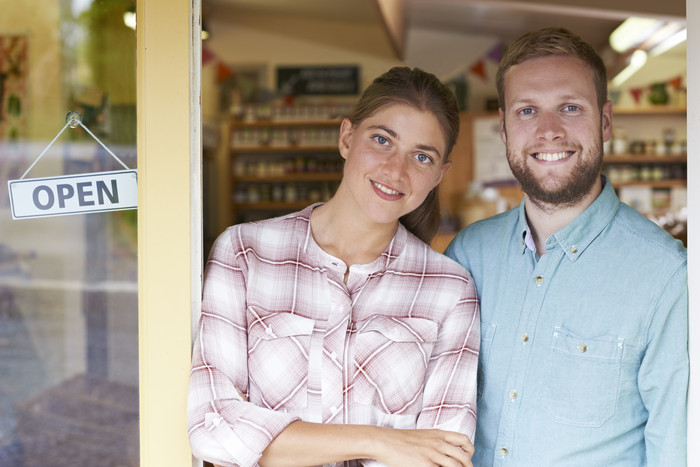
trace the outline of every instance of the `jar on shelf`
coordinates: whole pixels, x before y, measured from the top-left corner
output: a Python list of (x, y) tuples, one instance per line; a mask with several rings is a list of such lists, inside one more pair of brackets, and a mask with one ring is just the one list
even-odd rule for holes
[(612, 150), (613, 154), (625, 154), (629, 152), (628, 144), (627, 131), (623, 128), (617, 128), (613, 130), (613, 137)]

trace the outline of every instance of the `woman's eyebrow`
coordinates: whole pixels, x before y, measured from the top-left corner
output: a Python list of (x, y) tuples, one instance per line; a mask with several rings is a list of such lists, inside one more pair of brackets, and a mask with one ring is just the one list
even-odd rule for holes
[(394, 138), (398, 138), (398, 134), (393, 130), (389, 128), (382, 125), (372, 125), (367, 128), (372, 129), (380, 129), (384, 131)]

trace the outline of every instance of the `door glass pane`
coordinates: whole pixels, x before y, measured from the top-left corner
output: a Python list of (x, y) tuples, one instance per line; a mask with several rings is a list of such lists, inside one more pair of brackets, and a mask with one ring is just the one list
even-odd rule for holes
[[(14, 219), (8, 180), (29, 179), (125, 170), (106, 148), (131, 169), (136, 169), (135, 31), (125, 25), (124, 14), (134, 10), (133, 0), (45, 0), (29, 2), (4, 2), (0, 24), (0, 466), (60, 466), (75, 465), (138, 466), (138, 390), (136, 209)], [(65, 207), (80, 198), (80, 206), (108, 205), (114, 193), (94, 192), (95, 185), (55, 184), (24, 202)], [(52, 142), (65, 126), (68, 111), (79, 111), (84, 126), (68, 127)]]

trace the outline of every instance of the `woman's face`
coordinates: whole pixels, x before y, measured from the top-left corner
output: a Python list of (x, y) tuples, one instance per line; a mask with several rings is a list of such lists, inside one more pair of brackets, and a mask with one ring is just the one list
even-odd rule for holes
[(391, 223), (420, 206), (428, 194), (440, 181), (449, 168), (450, 163), (444, 162), (446, 148), (445, 137), (437, 119), (430, 111), (422, 111), (405, 104), (393, 104), (381, 108), (371, 116), (354, 127), (346, 118), (341, 125), (339, 144), (341, 156), (346, 160), (340, 192), (348, 192), (359, 207), (372, 221), (379, 223)]

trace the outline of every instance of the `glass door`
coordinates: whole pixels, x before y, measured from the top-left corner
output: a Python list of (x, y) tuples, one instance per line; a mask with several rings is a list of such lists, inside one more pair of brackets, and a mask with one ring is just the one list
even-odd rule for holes
[[(38, 2), (4, 2), (0, 24), (0, 466), (59, 466), (72, 465), (139, 466), (139, 390), (137, 252), (137, 210), (114, 204), (114, 196), (125, 196), (121, 186), (93, 175), (136, 169), (136, 33), (130, 20), (135, 12), (134, 0), (45, 0)], [(15, 192), (11, 181), (40, 180), (26, 192)], [(22, 206), (35, 206), (32, 215), (23, 215)], [(71, 111), (79, 112), (70, 125), (66, 117)]]

